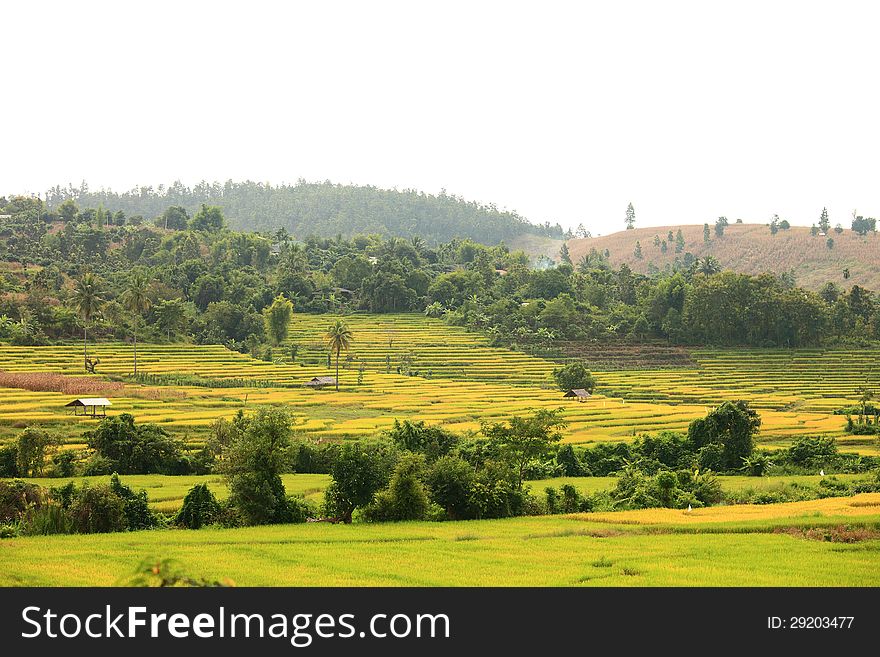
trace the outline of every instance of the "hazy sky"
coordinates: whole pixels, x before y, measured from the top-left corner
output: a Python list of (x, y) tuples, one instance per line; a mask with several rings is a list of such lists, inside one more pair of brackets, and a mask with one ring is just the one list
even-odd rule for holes
[(533, 220), (578, 224), (602, 234), (621, 229), (627, 203), (633, 201), (639, 225), (712, 222), (718, 215), (765, 223), (774, 212), (798, 224), (812, 224), (826, 205), (833, 221), (848, 224), (852, 212), (880, 216), (880, 117), (876, 2), (531, 2), (191, 2), (44, 2), (31, 0), (1, 5), (0, 193), (40, 192), (52, 185), (87, 180), (93, 188), (226, 179), (290, 182), (305, 178), (452, 193), (515, 210)]

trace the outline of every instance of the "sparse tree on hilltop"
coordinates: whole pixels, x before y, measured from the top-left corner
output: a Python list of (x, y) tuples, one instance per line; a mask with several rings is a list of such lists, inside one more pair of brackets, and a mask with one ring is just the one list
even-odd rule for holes
[(625, 222), (627, 230), (634, 229), (635, 219), (635, 211), (632, 203), (630, 202), (628, 205), (626, 212)]

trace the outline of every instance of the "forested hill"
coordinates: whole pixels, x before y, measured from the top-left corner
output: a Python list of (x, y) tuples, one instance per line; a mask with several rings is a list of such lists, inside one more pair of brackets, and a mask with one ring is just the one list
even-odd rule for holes
[(433, 244), (459, 238), (468, 238), (486, 244), (494, 244), (523, 235), (562, 237), (562, 227), (532, 224), (520, 215), (446, 194), (432, 195), (414, 190), (387, 190), (374, 187), (300, 181), (294, 185), (274, 186), (262, 183), (229, 181), (224, 184), (203, 182), (191, 188), (177, 182), (168, 187), (141, 187), (122, 193), (107, 190), (91, 191), (85, 183), (79, 187), (55, 187), (48, 191), (46, 200), (52, 208), (71, 198), (81, 207), (103, 207), (114, 212), (120, 210), (129, 216), (139, 215), (149, 220), (159, 215), (170, 205), (180, 205), (192, 215), (203, 203), (222, 207), (230, 229), (275, 232), (282, 227), (299, 240), (308, 236), (330, 237), (372, 233), (409, 238), (417, 236)]

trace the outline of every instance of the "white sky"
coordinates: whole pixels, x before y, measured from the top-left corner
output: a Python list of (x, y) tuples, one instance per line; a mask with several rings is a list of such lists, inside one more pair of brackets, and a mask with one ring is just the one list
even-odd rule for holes
[(848, 224), (853, 208), (870, 217), (880, 215), (880, 119), (877, 32), (880, 4), (868, 2), (497, 2), (164, 2), (26, 1), (0, 5), (0, 194), (42, 191), (54, 184), (87, 182), (121, 191), (139, 185), (225, 179), (292, 182), (299, 178), (448, 192), (515, 210), (533, 220), (577, 224), (602, 234), (621, 229), (627, 202), (634, 202), (638, 225), (711, 222), (718, 215), (765, 223), (774, 212), (796, 224), (812, 224), (826, 205), (833, 221)]

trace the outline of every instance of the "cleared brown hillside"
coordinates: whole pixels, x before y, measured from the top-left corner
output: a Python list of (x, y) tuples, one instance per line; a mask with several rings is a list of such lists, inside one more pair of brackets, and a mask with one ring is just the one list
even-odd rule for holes
[[(880, 235), (872, 233), (863, 238), (847, 228), (840, 236), (832, 230), (829, 236), (835, 240), (833, 250), (826, 247), (827, 237), (813, 237), (807, 227), (793, 227), (772, 236), (767, 225), (747, 224), (731, 224), (726, 229), (722, 238), (715, 237), (713, 225), (711, 243), (703, 244), (703, 225), (672, 226), (639, 228), (594, 238), (569, 240), (568, 244), (573, 263), (593, 248), (601, 252), (608, 249), (612, 266), (617, 267), (626, 262), (636, 272), (647, 273), (651, 262), (662, 270), (666, 264), (672, 264), (676, 257), (674, 241), (668, 244), (666, 255), (653, 243), (655, 235), (666, 241), (670, 229), (674, 235), (681, 228), (686, 243), (680, 257), (687, 251), (699, 258), (709, 255), (716, 257), (723, 268), (750, 274), (766, 272), (782, 273), (794, 269), (798, 285), (817, 290), (830, 280), (845, 288), (855, 284), (880, 291)], [(634, 255), (636, 240), (641, 243), (643, 259), (638, 261)], [(843, 271), (847, 268), (851, 271), (849, 280), (844, 280)]]

